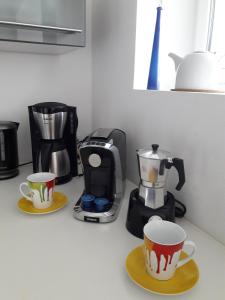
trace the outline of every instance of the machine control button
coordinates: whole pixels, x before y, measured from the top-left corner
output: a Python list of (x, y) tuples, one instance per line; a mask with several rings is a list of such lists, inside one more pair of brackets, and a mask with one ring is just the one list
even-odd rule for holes
[(101, 164), (101, 157), (97, 154), (94, 153), (90, 155), (88, 159), (89, 163), (91, 166), (96, 168), (100, 166)]

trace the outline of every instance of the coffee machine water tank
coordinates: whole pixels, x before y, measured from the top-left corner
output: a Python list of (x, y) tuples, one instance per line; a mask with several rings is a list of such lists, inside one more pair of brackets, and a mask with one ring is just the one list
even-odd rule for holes
[(15, 122), (4, 121), (0, 121), (0, 179), (6, 179), (11, 178), (15, 176), (19, 173), (18, 168), (18, 153), (17, 136), (17, 132), (19, 125), (19, 123)]

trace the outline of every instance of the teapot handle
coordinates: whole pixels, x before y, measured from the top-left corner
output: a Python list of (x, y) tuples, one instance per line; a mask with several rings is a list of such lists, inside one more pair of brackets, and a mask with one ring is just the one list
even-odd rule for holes
[(176, 187), (176, 190), (180, 191), (183, 186), (185, 182), (185, 177), (184, 164), (182, 159), (178, 158), (174, 158), (173, 157), (172, 162), (167, 161), (166, 166), (167, 169), (169, 169), (173, 166), (175, 167), (178, 173), (179, 179), (179, 181)]

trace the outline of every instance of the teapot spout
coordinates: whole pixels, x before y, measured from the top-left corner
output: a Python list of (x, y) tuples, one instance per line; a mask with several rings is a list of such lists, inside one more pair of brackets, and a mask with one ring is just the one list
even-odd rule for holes
[(177, 71), (178, 67), (183, 60), (183, 58), (174, 53), (169, 53), (168, 56), (172, 58), (174, 62), (175, 66), (175, 70)]

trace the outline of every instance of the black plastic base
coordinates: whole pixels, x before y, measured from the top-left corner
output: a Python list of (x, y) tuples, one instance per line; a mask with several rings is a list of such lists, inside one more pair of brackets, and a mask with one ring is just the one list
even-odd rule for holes
[(175, 200), (174, 195), (167, 191), (167, 195), (165, 197), (165, 204), (164, 206), (157, 209), (152, 209), (144, 205), (142, 201), (139, 200), (139, 191), (140, 190), (136, 189), (131, 192), (130, 197), (127, 217), (126, 226), (126, 227), (130, 233), (139, 238), (143, 239), (143, 228), (145, 224), (150, 220), (148, 219), (154, 215), (159, 215), (162, 219), (174, 222), (175, 220)]
[(8, 170), (0, 171), (0, 180), (3, 180), (12, 178), (18, 175), (19, 174), (19, 170), (17, 169), (11, 169), (13, 170)]
[(106, 212), (110, 210), (113, 204), (113, 201), (111, 201), (109, 205), (106, 206), (104, 210), (100, 211), (97, 211), (93, 205), (93, 207), (89, 209), (85, 209), (82, 205), (81, 196), (75, 205), (76, 206), (80, 206), (83, 211), (94, 213), (102, 213)]

